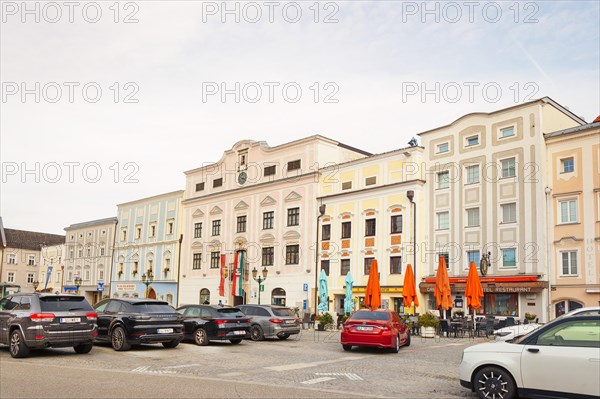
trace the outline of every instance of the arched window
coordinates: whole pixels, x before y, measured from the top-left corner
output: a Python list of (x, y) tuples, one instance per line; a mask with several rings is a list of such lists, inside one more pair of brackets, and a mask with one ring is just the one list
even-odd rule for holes
[(200, 291), (199, 303), (201, 304), (210, 303), (210, 291), (206, 288), (204, 288), (200, 290)]
[(117, 293), (113, 293), (113, 298), (119, 298), (119, 294)]
[(573, 310), (583, 307), (583, 304), (574, 300), (565, 300), (563, 301), (558, 302), (554, 304), (555, 312), (555, 317), (561, 316), (562, 315)]
[(171, 304), (173, 304), (173, 295), (169, 293), (166, 296), (166, 300)]
[(272, 290), (271, 298), (271, 302), (274, 306), (275, 305), (285, 306), (286, 302), (286, 293), (284, 289), (280, 288), (276, 288)]
[(139, 296), (140, 295), (136, 292), (132, 294), (133, 299), (134, 298), (138, 298)]

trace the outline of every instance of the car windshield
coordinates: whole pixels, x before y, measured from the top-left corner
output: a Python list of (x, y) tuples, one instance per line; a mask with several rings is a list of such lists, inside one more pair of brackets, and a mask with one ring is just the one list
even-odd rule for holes
[(221, 315), (225, 316), (226, 317), (242, 317), (246, 316), (241, 312), (241, 310), (237, 308), (220, 308), (222, 309), (217, 309), (217, 312)]
[(93, 310), (91, 306), (84, 297), (76, 296), (53, 296), (51, 297), (40, 297), (40, 305), (41, 311), (46, 312), (76, 311), (91, 311)]
[(293, 310), (289, 308), (272, 308), (273, 313), (275, 316), (284, 317), (295, 317), (295, 314)]
[(133, 311), (139, 313), (174, 313), (176, 310), (166, 303), (141, 302), (133, 304)]
[(389, 313), (383, 312), (361, 311), (356, 311), (350, 318), (350, 320), (375, 320), (386, 321), (390, 319), (390, 317)]

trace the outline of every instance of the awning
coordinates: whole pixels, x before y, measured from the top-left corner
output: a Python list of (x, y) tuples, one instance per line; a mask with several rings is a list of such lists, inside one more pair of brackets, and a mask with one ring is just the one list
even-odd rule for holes
[[(505, 278), (485, 278), (485, 282), (484, 283), (483, 278), (481, 283), (484, 293), (524, 293), (539, 292), (548, 287), (548, 281), (530, 281), (529, 279), (525, 281), (506, 281)], [(466, 282), (454, 282), (450, 278), (450, 283), (451, 291), (457, 293), (466, 291)], [(427, 279), (426, 282), (420, 283), (419, 288), (422, 293), (434, 293), (435, 282), (427, 282)], [(462, 280), (466, 280), (466, 278), (462, 278)]]

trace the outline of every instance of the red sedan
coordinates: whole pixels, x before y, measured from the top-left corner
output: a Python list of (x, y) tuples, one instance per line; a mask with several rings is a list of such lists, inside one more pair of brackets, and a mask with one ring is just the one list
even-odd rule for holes
[(352, 314), (344, 324), (341, 334), (341, 342), (344, 350), (349, 351), (355, 346), (364, 346), (384, 348), (389, 348), (394, 352), (398, 353), (400, 346), (410, 346), (410, 341), (409, 328), (399, 317), (395, 312), (388, 310), (359, 310)]

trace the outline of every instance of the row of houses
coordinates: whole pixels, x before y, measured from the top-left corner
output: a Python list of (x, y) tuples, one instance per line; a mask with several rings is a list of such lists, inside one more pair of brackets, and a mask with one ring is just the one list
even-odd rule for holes
[[(80, 290), (94, 303), (104, 296), (158, 298), (174, 303), (274, 303), (314, 311), (318, 273), (323, 269), (329, 277), (330, 311), (342, 312), (345, 295), (345, 279), (349, 271), (353, 279), (353, 299), (358, 307), (363, 299), (371, 263), (377, 260), (382, 288), (382, 306), (402, 312), (415, 311), (403, 308), (402, 295), (405, 267), (412, 263), (421, 296), (418, 312), (434, 308), (433, 287), (440, 255), (446, 259), (455, 309), (465, 309), (464, 288), (470, 261), (486, 264), (481, 277), (485, 296), (480, 314), (523, 316), (527, 311), (545, 321), (577, 307), (596, 305), (600, 299), (600, 122), (588, 123), (548, 97), (489, 113), (470, 113), (445, 126), (420, 133), (420, 146), (415, 139), (410, 146), (375, 155), (319, 135), (272, 147), (261, 141), (243, 140), (226, 150), (218, 162), (185, 172), (185, 189), (117, 205), (117, 217), (70, 225), (54, 256), (40, 264), (39, 276), (49, 276), (52, 291)], [(18, 273), (18, 264), (8, 262), (0, 271), (1, 281), (10, 281), (10, 273)]]

